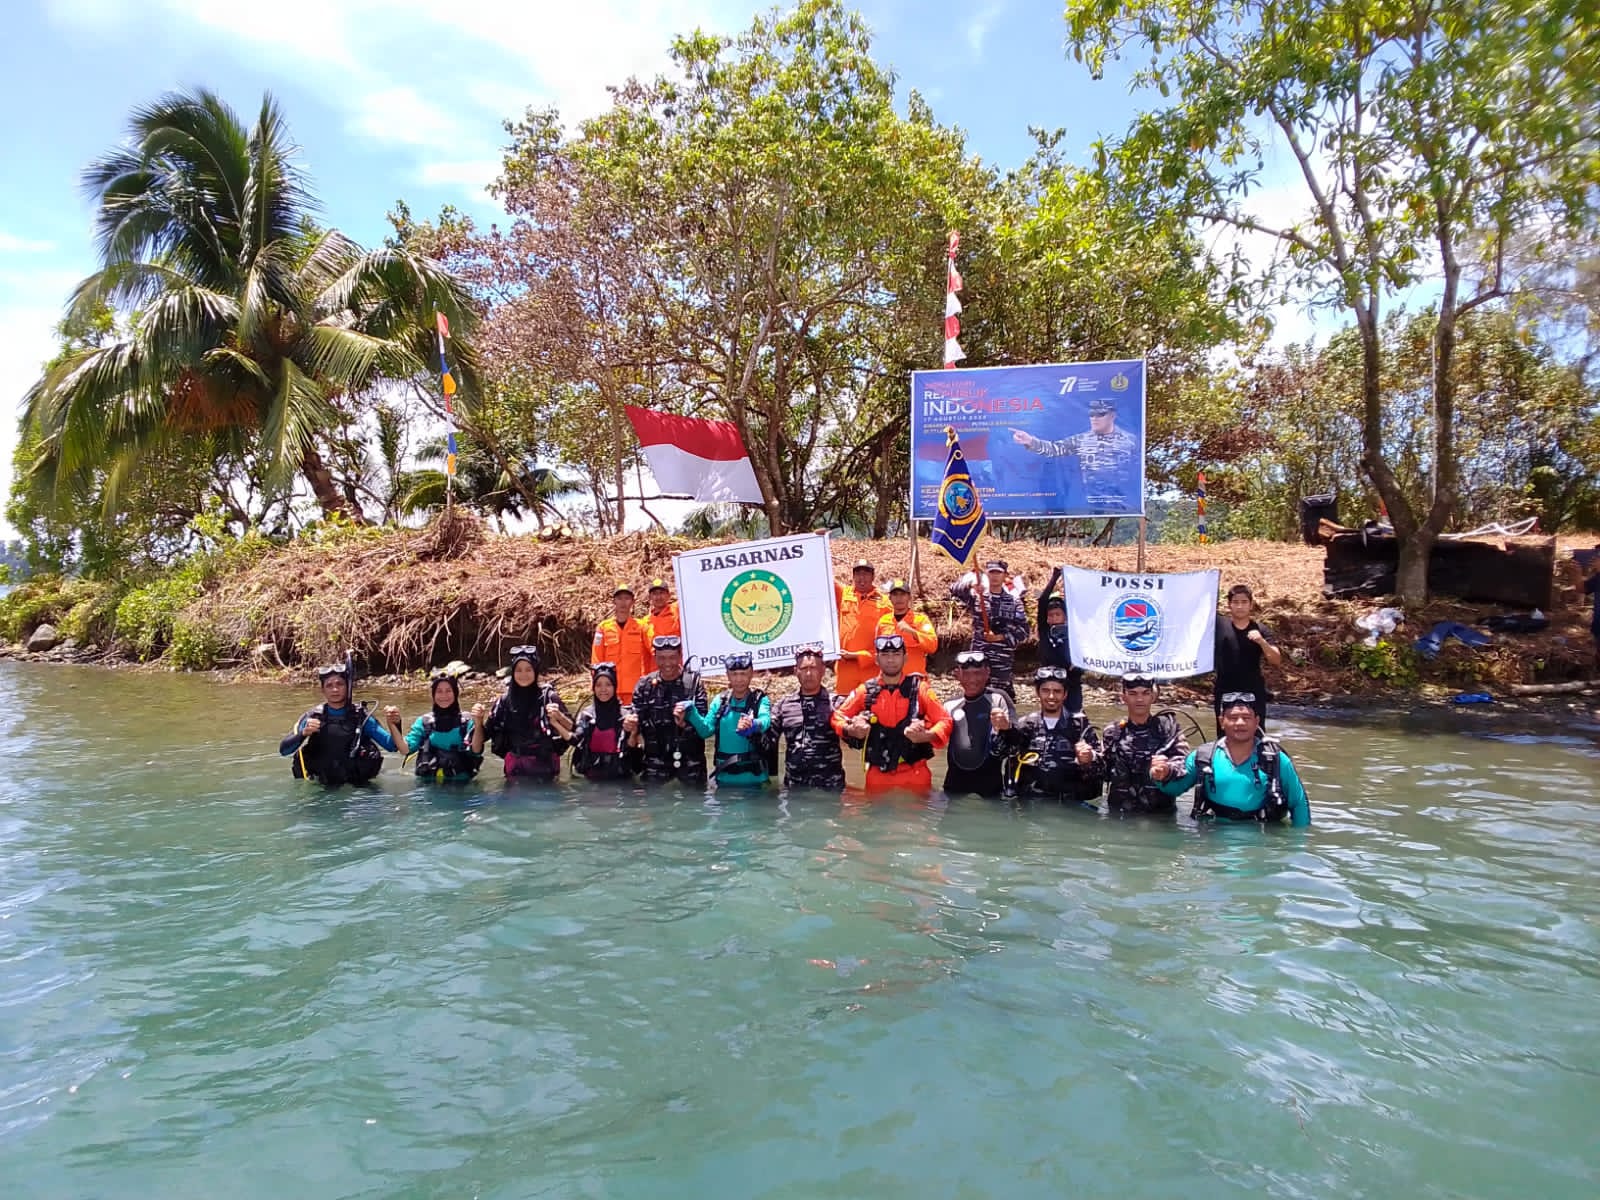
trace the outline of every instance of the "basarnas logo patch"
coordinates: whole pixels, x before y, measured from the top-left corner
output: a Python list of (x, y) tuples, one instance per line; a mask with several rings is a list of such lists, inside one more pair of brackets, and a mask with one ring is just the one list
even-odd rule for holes
[(781, 577), (770, 571), (752, 570), (735, 575), (725, 587), (721, 601), (722, 619), (729, 634), (742, 643), (755, 646), (767, 645), (781, 637), (791, 622), (794, 611), (792, 591)]
[(1124, 595), (1117, 599), (1111, 610), (1111, 634), (1116, 643), (1130, 654), (1143, 655), (1152, 652), (1160, 642), (1163, 622), (1161, 609), (1157, 602), (1145, 595)]

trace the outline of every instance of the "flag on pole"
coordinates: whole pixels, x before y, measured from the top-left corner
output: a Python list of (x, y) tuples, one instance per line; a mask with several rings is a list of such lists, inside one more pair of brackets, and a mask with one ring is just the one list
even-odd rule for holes
[(949, 235), (947, 250), (947, 291), (945, 309), (943, 367), (952, 368), (967, 357), (958, 340), (961, 327), (959, 315), (963, 310), (957, 295), (963, 289), (963, 282), (955, 262), (960, 243), (960, 234), (953, 230)]
[(1198, 539), (1200, 544), (1208, 544), (1208, 535), (1206, 517), (1206, 477), (1204, 471), (1199, 471), (1198, 476), (1197, 503), (1198, 513)]
[(456, 393), (457, 386), (447, 360), (445, 343), (450, 335), (448, 319), (441, 311), (436, 311), (436, 325), (440, 370), (448, 424), (447, 433), (446, 480), (455, 478), (457, 466), (457, 447), (453, 408), (453, 397)]
[(954, 429), (946, 427), (948, 453), (944, 476), (939, 492), (938, 513), (932, 523), (930, 541), (959, 564), (966, 567), (987, 524), (981, 499), (973, 482)]
[(638, 438), (657, 483), (664, 494), (684, 495), (701, 502), (739, 502), (757, 504), (763, 503), (760, 487), (738, 428), (730, 422), (678, 416), (629, 405), (624, 410)]

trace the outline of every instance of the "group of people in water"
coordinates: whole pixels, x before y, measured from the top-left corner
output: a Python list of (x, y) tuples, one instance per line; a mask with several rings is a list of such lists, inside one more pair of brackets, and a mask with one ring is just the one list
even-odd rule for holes
[[(844, 790), (846, 750), (862, 753), (867, 793), (933, 790), (932, 763), (942, 751), (946, 792), (1100, 808), (1114, 814), (1172, 814), (1182, 793), (1194, 790), (1193, 817), (1309, 825), (1306, 791), (1288, 754), (1264, 732), (1267, 696), (1260, 661), (1278, 662), (1279, 653), (1252, 618), (1253, 598), (1241, 584), (1232, 590), (1217, 629), (1217, 738), (1192, 747), (1177, 711), (1156, 711), (1156, 681), (1135, 673), (1120, 679), (1124, 716), (1099, 730), (1082, 711), (1082, 672), (1070, 666), (1064, 606), (1049, 585), (1039, 603), (1041, 664), (1032, 677), (1039, 708), (1017, 716), (1012, 651), (1029, 630), (1021, 595), (1003, 562), (994, 562), (981, 582), (969, 576), (952, 589), (975, 614), (972, 647), (957, 654), (954, 672), (962, 694), (946, 706), (926, 681), (925, 655), (938, 645), (925, 615), (910, 612), (910, 591), (896, 579), (886, 595), (875, 590), (871, 564), (857, 563), (850, 588), (836, 589), (840, 610), (855, 615), (840, 651), (837, 692), (829, 692), (822, 646), (802, 647), (793, 657), (797, 690), (776, 701), (755, 685), (751, 655), (736, 654), (724, 660), (727, 688), (713, 697), (685, 661), (682, 638), (618, 608), (595, 635), (596, 653), (630, 642), (641, 674), (628, 678), (611, 658), (591, 663), (591, 696), (574, 717), (554, 687), (541, 681), (541, 658), (534, 645), (510, 649), (505, 692), (491, 704), (461, 711), (458, 678), (441, 672), (431, 678), (431, 709), (403, 732), (399, 709), (389, 705), (379, 717), (352, 701), (349, 664), (318, 670), (323, 702), (306, 712), (280, 746), (297, 776), (333, 785), (370, 782), (403, 741), (420, 777), (457, 782), (474, 778), (488, 753), (502, 759), (507, 778), (554, 781), (570, 749), (572, 776), (596, 780), (676, 781), (691, 787), (762, 788), (780, 777), (785, 789)], [(885, 601), (872, 625), (870, 651), (860, 650), (860, 628), (878, 598)]]

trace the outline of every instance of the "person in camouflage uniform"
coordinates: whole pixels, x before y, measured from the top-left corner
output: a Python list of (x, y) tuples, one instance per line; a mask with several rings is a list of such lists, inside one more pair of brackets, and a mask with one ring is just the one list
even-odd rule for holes
[(1110, 400), (1097, 398), (1089, 404), (1090, 430), (1057, 440), (1041, 439), (1022, 430), (1013, 429), (1013, 441), (1044, 457), (1076, 456), (1081, 466), (1086, 501), (1092, 515), (1124, 513), (1137, 506), (1135, 492), (1138, 479), (1136, 458), (1138, 443), (1135, 435), (1116, 427), (1116, 409)]
[(785, 697), (773, 707), (772, 725), (784, 739), (784, 788), (813, 788), (841, 792), (846, 785), (840, 739), (831, 722), (834, 702), (823, 684), (825, 665), (821, 647), (802, 647), (795, 655), (795, 671), (800, 690)]
[(1015, 648), (1029, 636), (1030, 629), (1023, 603), (1024, 592), (1013, 596), (1005, 587), (1008, 565), (1003, 559), (985, 563), (988, 585), (987, 590), (981, 588), (975, 576), (969, 573), (950, 586), (949, 594), (967, 606), (972, 624), (971, 650), (983, 652), (990, 669), (989, 685), (1015, 701), (1013, 678)]

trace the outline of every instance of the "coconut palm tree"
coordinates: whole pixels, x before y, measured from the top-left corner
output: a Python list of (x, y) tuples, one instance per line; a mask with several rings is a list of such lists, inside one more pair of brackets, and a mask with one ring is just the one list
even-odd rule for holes
[(87, 168), (84, 183), (97, 202), (96, 227), (101, 267), (77, 287), (68, 313), (107, 304), (132, 317), (127, 337), (58, 359), (25, 397), (22, 420), (40, 439), (32, 468), (55, 488), (97, 470), (106, 471), (105, 504), (111, 511), (119, 483), (151, 450), (200, 433), (216, 436), (238, 453), (254, 453), (274, 486), (302, 478), (325, 513), (364, 519), (348, 493), (339, 489), (319, 444), (319, 435), (378, 380), (432, 373), (435, 366), (434, 311), (445, 313), (456, 336), (450, 348), (457, 374), (472, 378), (472, 360), (464, 337), (474, 324), (464, 285), (433, 261), (390, 247), (370, 252), (314, 221), (315, 202), (298, 167), (281, 113), (269, 94), (249, 128), (214, 93), (202, 90), (166, 96), (131, 116), (129, 141)]
[[(541, 530), (549, 520), (563, 516), (555, 501), (578, 490), (552, 468), (524, 465), (518, 468), (519, 479), (469, 442), (463, 441), (458, 459), (458, 471), (453, 486), (458, 503), (498, 519), (503, 529), (508, 518), (531, 516)], [(400, 473), (396, 480), (397, 506), (404, 513), (427, 512), (445, 507), (447, 480), (445, 470), (423, 467)], [(421, 443), (416, 456), (418, 463), (445, 463), (446, 443), (444, 438), (432, 438)]]

